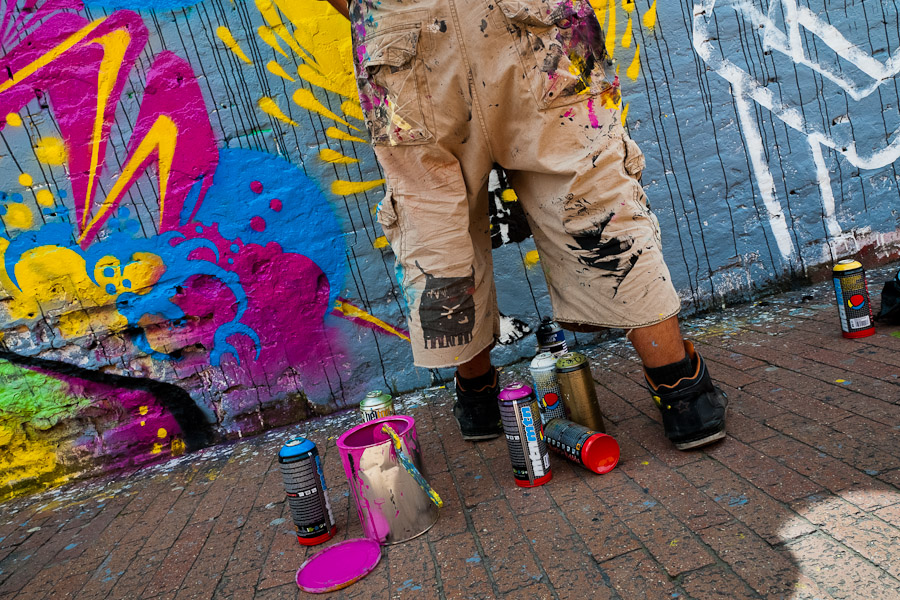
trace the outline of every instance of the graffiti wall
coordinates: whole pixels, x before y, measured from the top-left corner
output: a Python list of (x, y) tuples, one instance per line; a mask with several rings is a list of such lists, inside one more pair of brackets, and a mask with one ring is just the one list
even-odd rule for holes
[[(405, 391), (446, 381), (449, 374), (414, 368), (391, 250), (373, 216), (385, 183), (366, 138), (352, 68), (348, 23), (324, 2), (308, 0), (3, 0), (0, 4), (0, 218), (0, 455), (2, 496), (87, 473), (150, 461), (352, 405), (370, 388)], [(836, 7), (821, 0), (694, 0), (683, 2), (592, 0), (623, 90), (622, 118), (649, 159), (642, 180), (660, 219), (670, 268), (687, 310), (708, 308), (811, 273), (836, 258), (862, 252), (870, 262), (896, 256), (900, 101), (900, 19), (896, 5), (867, 0)], [(501, 169), (490, 178), (492, 233), (504, 333), (495, 359), (508, 363), (532, 353), (531, 328), (552, 312), (530, 230)]]

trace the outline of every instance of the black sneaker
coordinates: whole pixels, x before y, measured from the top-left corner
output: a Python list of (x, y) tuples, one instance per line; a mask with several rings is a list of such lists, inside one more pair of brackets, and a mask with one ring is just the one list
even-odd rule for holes
[(497, 370), (493, 369), (492, 383), (477, 389), (465, 390), (462, 385), (457, 374), (455, 378), (457, 401), (453, 406), (452, 413), (458, 424), (463, 439), (469, 441), (480, 441), (492, 439), (500, 436), (503, 431), (498, 402), (498, 395), (500, 390)]
[(688, 450), (709, 444), (725, 437), (725, 415), (727, 404), (727, 396), (713, 384), (703, 359), (694, 349), (690, 342), (685, 341), (685, 350), (696, 367), (693, 377), (683, 378), (671, 385), (657, 385), (645, 374), (651, 393), (662, 414), (665, 433), (678, 450)]

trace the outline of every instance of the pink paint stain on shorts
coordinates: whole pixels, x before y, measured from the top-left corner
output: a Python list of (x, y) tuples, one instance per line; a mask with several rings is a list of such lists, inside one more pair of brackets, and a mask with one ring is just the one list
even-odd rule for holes
[(594, 111), (594, 100), (592, 97), (588, 102), (588, 117), (592, 128), (599, 128), (599, 122), (596, 115)]

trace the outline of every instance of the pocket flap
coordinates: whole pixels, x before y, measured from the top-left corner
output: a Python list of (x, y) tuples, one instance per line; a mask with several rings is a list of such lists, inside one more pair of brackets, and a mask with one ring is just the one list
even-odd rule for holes
[(626, 136), (625, 141), (626, 156), (625, 161), (625, 170), (631, 175), (638, 178), (646, 166), (646, 161), (643, 153), (637, 144), (630, 138)]
[(398, 68), (410, 63), (415, 56), (420, 34), (420, 27), (417, 23), (403, 28), (380, 33), (366, 39), (364, 43), (366, 54), (362, 62), (364, 67), (371, 67), (383, 65)]
[(388, 189), (383, 199), (378, 204), (376, 210), (376, 221), (386, 228), (390, 228), (394, 226), (398, 219), (393, 194), (393, 190)]
[(546, 0), (496, 0), (503, 13), (508, 19), (528, 25), (543, 27), (548, 27), (554, 25), (561, 15), (554, 14)]

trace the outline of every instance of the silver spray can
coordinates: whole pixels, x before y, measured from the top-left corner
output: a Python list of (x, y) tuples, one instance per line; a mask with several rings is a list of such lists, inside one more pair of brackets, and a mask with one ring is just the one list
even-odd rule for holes
[(562, 402), (559, 384), (556, 372), (556, 358), (549, 352), (541, 352), (533, 359), (530, 366), (530, 371), (534, 384), (534, 392), (540, 406), (542, 422), (545, 426), (552, 418), (566, 418), (565, 408)]

